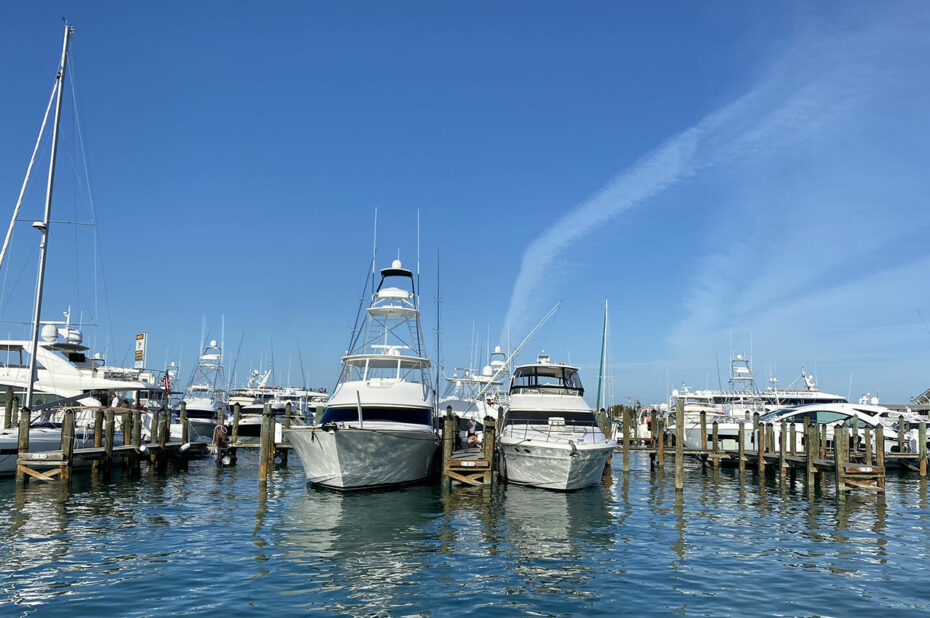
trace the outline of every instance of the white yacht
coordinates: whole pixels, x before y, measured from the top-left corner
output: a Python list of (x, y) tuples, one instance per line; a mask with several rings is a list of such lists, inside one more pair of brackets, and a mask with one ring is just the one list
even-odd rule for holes
[(534, 364), (519, 366), (514, 370), (509, 393), (510, 405), (504, 416), (499, 445), (501, 458), (500, 474), (507, 482), (549, 489), (568, 491), (599, 484), (608, 458), (617, 443), (607, 438), (597, 425), (595, 413), (583, 398), (584, 391), (576, 367), (551, 363), (549, 356), (543, 352)]
[(211, 340), (204, 347), (183, 398), (191, 428), (191, 432), (195, 437), (212, 436), (213, 428), (218, 410), (228, 415), (226, 383), (223, 365), (223, 350), (216, 340)]
[(430, 362), (425, 355), (416, 285), (412, 272), (403, 268), (400, 260), (395, 260), (390, 268), (381, 269), (381, 282), (373, 293), (361, 327), (357, 323), (348, 353), (342, 359), (342, 372), (318, 424), (290, 429), (285, 434), (299, 455), (309, 483), (338, 490), (351, 490), (401, 485), (420, 481), (430, 474), (440, 438), (434, 427), (434, 394), (429, 375)]
[(453, 414), (462, 419), (472, 419), (481, 426), (487, 416), (497, 421), (499, 408), (507, 406), (506, 392), (501, 388), (507, 376), (505, 364), (505, 356), (500, 346), (496, 346), (487, 363), (480, 372), (470, 368), (461, 368), (457, 370), (463, 372), (460, 377), (457, 372), (450, 378), (446, 378), (447, 386), (439, 401), (439, 412), (444, 415), (450, 406)]

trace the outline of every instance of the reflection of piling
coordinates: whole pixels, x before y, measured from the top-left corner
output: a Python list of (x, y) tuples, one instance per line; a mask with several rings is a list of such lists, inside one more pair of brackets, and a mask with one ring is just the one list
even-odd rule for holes
[(678, 398), (676, 405), (676, 435), (675, 446), (676, 450), (675, 465), (675, 487), (676, 491), (683, 491), (683, 463), (684, 457), (683, 453), (685, 433), (684, 432), (684, 398)]

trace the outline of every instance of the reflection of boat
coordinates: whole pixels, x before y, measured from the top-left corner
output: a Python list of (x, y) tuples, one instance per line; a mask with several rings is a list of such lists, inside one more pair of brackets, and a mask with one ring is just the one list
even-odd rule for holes
[[(363, 328), (357, 328), (349, 352), (342, 360), (343, 367), (339, 380), (318, 425), (292, 428), (286, 434), (299, 455), (309, 482), (341, 490), (388, 486), (416, 482), (428, 476), (439, 441), (433, 422), (434, 395), (429, 377), (430, 362), (424, 355), (425, 347), (421, 333), (419, 305), (412, 271), (402, 268), (400, 260), (395, 260), (391, 267), (381, 270), (381, 281), (366, 311)], [(388, 287), (384, 283), (398, 281), (410, 288)]]
[(510, 407), (505, 413), (499, 444), (501, 456), (501, 476), (511, 483), (523, 484), (547, 489), (570, 490), (599, 484), (606, 462), (617, 443), (606, 438), (597, 424), (594, 412), (583, 399), (584, 391), (576, 367), (551, 363), (548, 356), (542, 353), (535, 364), (520, 366), (515, 369), (510, 388)]

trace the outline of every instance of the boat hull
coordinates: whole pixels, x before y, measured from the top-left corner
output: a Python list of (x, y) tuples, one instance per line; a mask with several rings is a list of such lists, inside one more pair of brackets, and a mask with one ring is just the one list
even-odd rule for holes
[(509, 442), (502, 438), (500, 446), (501, 460), (500, 474), (506, 482), (553, 490), (570, 491), (599, 484), (603, 475), (606, 463), (615, 445), (611, 443), (606, 443), (572, 448), (570, 444), (535, 444), (524, 441)]
[(431, 472), (439, 441), (432, 430), (414, 429), (377, 429), (302, 427), (286, 431), (285, 435), (299, 455), (308, 483), (342, 491), (389, 487), (413, 483), (424, 480)]

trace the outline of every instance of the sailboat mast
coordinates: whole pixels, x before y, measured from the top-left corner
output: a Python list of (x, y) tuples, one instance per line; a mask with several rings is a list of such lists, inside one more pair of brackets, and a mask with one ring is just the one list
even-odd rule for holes
[(56, 106), (52, 138), (50, 160), (43, 221), (32, 224), (41, 232), (40, 251), (32, 332), (29, 380), (24, 405), (31, 410), (36, 374), (38, 340), (46, 261), (48, 232), (50, 221), (50, 213), (53, 190), (57, 149), (63, 94), (64, 79), (66, 68), (69, 39), (74, 30), (66, 23), (65, 28), (62, 53), (57, 79), (57, 87)]
[(602, 399), (602, 384), (604, 380), (604, 366), (607, 330), (607, 321), (608, 301), (605, 297), (605, 307), (602, 340), (602, 345), (600, 357), (599, 372), (598, 386), (596, 407), (595, 414), (600, 414)]

